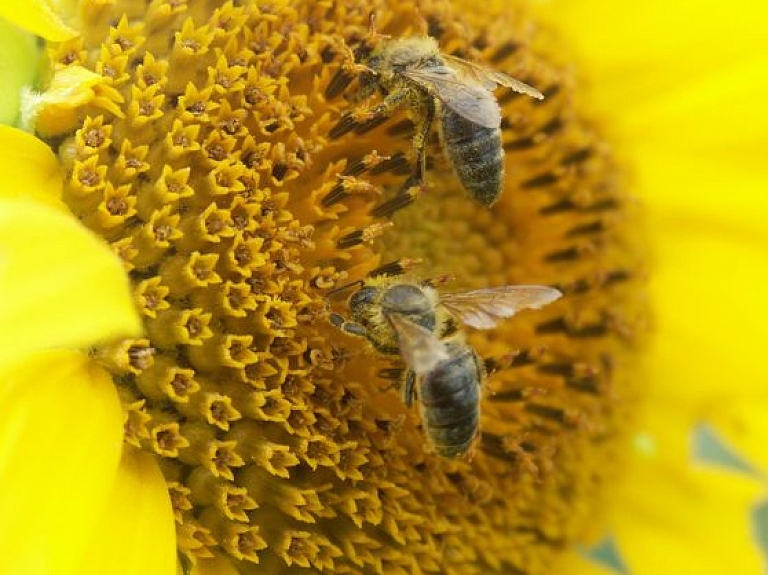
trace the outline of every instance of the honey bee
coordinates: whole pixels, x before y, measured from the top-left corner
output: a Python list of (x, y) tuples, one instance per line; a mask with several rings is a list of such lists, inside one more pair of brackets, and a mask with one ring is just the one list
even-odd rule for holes
[(534, 285), (503, 286), (460, 293), (441, 294), (427, 282), (416, 282), (401, 278), (380, 277), (368, 279), (349, 301), (351, 321), (336, 313), (330, 313), (330, 323), (347, 333), (364, 338), (381, 354), (401, 356), (407, 368), (400, 384), (403, 402), (410, 408), (418, 397), (420, 413), (429, 445), (441, 456), (452, 458), (462, 455), (469, 450), (479, 432), (480, 404), (482, 389), (487, 376), (484, 362), (472, 346), (468, 344), (457, 322), (479, 329), (492, 329), (501, 319), (510, 317), (524, 309), (536, 309), (558, 299), (562, 294), (554, 288)]
[(497, 201), (502, 191), (504, 179), (504, 156), (500, 129), (501, 119), (500, 108), (492, 92), (499, 85), (540, 100), (544, 96), (530, 85), (502, 73), (488, 69), (467, 60), (441, 53), (435, 39), (431, 37), (412, 37), (383, 41), (359, 62), (365, 71), (361, 75), (361, 89), (356, 99), (368, 99), (377, 89), (385, 95), (382, 102), (366, 111), (354, 113), (344, 118), (337, 126), (337, 135), (351, 128), (351, 119), (361, 122), (388, 115), (399, 107), (406, 106), (415, 125), (413, 144), (417, 156), (415, 170), (400, 192), (405, 192), (412, 187), (423, 183), (426, 161), (425, 149), (431, 126), (436, 115), (440, 118), (440, 133), (443, 147), (464, 189), (478, 202), (489, 207)]

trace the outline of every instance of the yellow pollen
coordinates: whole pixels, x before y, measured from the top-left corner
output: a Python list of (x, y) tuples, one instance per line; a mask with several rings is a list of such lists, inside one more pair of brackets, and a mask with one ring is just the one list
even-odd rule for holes
[[(74, 214), (112, 246), (125, 265), (145, 327), (145, 338), (93, 349), (92, 354), (112, 372), (125, 412), (125, 441), (156, 455), (168, 483), (183, 569), (212, 556), (229, 562), (241, 573), (341, 573), (550, 574), (559, 554), (589, 527), (602, 489), (620, 463), (637, 393), (632, 361), (644, 326), (641, 237), (634, 228), (634, 203), (625, 195), (609, 150), (577, 112), (573, 79), (558, 65), (519, 5), (480, 9), (462, 1), (453, 9), (447, 0), (399, 1), (149, 2), (81, 0), (81, 36), (51, 49), (58, 80), (83, 76), (75, 105), (59, 115), (50, 107), (48, 133), (67, 133), (55, 140), (67, 174), (64, 197)], [(329, 310), (349, 315), (345, 300), (369, 274), (405, 274), (431, 280), (439, 291), (512, 284), (538, 284), (559, 287), (565, 297), (544, 309), (527, 311), (491, 331), (466, 333), (491, 372), (483, 392), (481, 434), (470, 458), (449, 460), (430, 452), (417, 409), (407, 409), (393, 385), (403, 368), (328, 322)], [(467, 198), (434, 136), (427, 145), (426, 186), (397, 195), (414, 168), (413, 124), (403, 110), (384, 120), (370, 119), (354, 101), (361, 69), (349, 58), (367, 37), (372, 12), (379, 32), (394, 38), (430, 34), (444, 51), (518, 77), (546, 94), (541, 102), (500, 87), (495, 93), (501, 108), (507, 182), (501, 200), (490, 210)]]

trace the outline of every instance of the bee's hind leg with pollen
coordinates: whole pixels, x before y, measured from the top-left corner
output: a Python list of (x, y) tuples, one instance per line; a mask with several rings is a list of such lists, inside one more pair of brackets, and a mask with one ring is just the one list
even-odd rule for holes
[[(347, 133), (383, 116), (389, 116), (397, 109), (407, 103), (408, 98), (408, 94), (406, 90), (396, 90), (386, 95), (384, 99), (378, 104), (369, 108), (362, 108), (344, 113), (337, 124), (330, 129), (329, 134), (329, 138), (334, 139), (339, 138)], [(376, 88), (375, 84), (364, 81), (360, 92), (351, 98), (356, 100), (371, 95)]]
[(434, 120), (436, 110), (434, 99), (430, 97), (428, 98), (420, 98), (417, 102), (413, 102), (411, 106), (414, 111), (412, 115), (417, 119), (412, 144), (416, 155), (415, 168), (414, 172), (400, 189), (398, 193), (403, 194), (409, 193), (409, 190), (414, 187), (422, 187), (424, 183), (424, 176), (426, 169), (426, 147), (428, 142), (431, 126)]
[(433, 98), (421, 98), (415, 102), (411, 101), (409, 107), (413, 111), (411, 115), (416, 124), (412, 144), (416, 157), (414, 172), (399, 189), (395, 196), (374, 208), (370, 214), (376, 217), (390, 217), (396, 212), (412, 203), (424, 189), (425, 183), (424, 177), (426, 170), (426, 148), (429, 137), (431, 126), (435, 117), (436, 109)]

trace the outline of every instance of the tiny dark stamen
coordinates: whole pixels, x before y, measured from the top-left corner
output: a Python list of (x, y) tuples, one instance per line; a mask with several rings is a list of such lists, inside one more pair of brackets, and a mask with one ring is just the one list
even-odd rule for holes
[(411, 204), (416, 199), (411, 193), (401, 193), (391, 199), (376, 207), (369, 214), (375, 217), (390, 217), (396, 212)]
[(562, 129), (564, 125), (560, 117), (555, 117), (546, 124), (540, 129), (540, 132), (551, 136)]
[(330, 192), (323, 197), (321, 201), (321, 205), (325, 207), (329, 207), (337, 203), (350, 195), (344, 191), (343, 183), (339, 182), (332, 188)]
[(529, 403), (523, 408), (528, 412), (543, 418), (554, 421), (560, 424), (569, 425), (565, 411), (559, 408), (537, 404)]
[(547, 262), (557, 262), (572, 261), (578, 259), (581, 254), (581, 250), (575, 246), (570, 247), (562, 250), (551, 252), (545, 256), (544, 260)]
[(325, 90), (324, 95), (327, 100), (331, 100), (341, 95), (353, 80), (354, 76), (342, 69), (339, 69), (330, 80)]
[(396, 261), (389, 262), (382, 265), (369, 272), (368, 276), (371, 277), (402, 275), (405, 271), (401, 260), (394, 260)]
[(337, 247), (341, 249), (347, 249), (360, 244), (364, 241), (364, 230), (357, 230), (346, 235), (339, 239), (337, 243)]
[(545, 172), (522, 182), (521, 187), (525, 189), (539, 188), (551, 185), (557, 182), (559, 178), (554, 172)]
[(366, 133), (385, 123), (389, 118), (386, 116), (378, 116), (369, 120), (362, 124), (357, 125), (355, 128), (355, 134), (361, 135)]
[(287, 174), (288, 170), (288, 166), (286, 164), (278, 163), (273, 166), (272, 173), (273, 178), (278, 181), (282, 181)]
[(490, 63), (497, 65), (515, 53), (519, 49), (520, 45), (512, 41), (508, 41), (503, 44), (496, 49), (494, 53), (490, 57)]
[(606, 230), (605, 223), (603, 220), (595, 220), (595, 221), (573, 227), (566, 233), (565, 237), (575, 237), (595, 234), (603, 232)]
[(522, 389), (511, 389), (489, 394), (487, 397), (488, 400), (495, 403), (512, 402), (518, 402), (523, 401), (526, 397), (526, 395)]
[(506, 151), (525, 150), (533, 147), (537, 144), (532, 136), (528, 136), (521, 138), (503, 143), (503, 149)]
[(402, 152), (397, 152), (387, 159), (370, 169), (370, 175), (377, 175), (389, 171), (396, 172), (404, 168), (409, 170), (410, 168), (406, 155)]
[(583, 377), (579, 378), (570, 378), (566, 380), (566, 385), (570, 388), (575, 390), (575, 391), (592, 394), (598, 394), (601, 390), (600, 381), (593, 377)]
[(591, 157), (593, 153), (593, 148), (585, 147), (570, 154), (564, 157), (561, 161), (561, 165), (566, 166), (574, 165), (582, 162), (586, 160)]
[(348, 113), (343, 115), (337, 124), (331, 128), (328, 134), (331, 139), (336, 139), (346, 134), (351, 131), (358, 125), (351, 114)]
[(571, 377), (574, 373), (574, 364), (570, 362), (558, 362), (554, 363), (542, 364), (537, 367), (537, 371), (543, 374), (553, 375), (557, 375), (565, 377)]
[(614, 270), (607, 273), (602, 283), (604, 285), (610, 285), (627, 281), (632, 277), (630, 272), (626, 270)]
[(551, 215), (574, 210), (577, 209), (576, 204), (570, 200), (564, 199), (544, 207), (539, 210), (539, 213), (543, 215)]
[(367, 170), (367, 166), (363, 158), (359, 158), (349, 162), (347, 166), (342, 175), (349, 176), (357, 176), (363, 173)]

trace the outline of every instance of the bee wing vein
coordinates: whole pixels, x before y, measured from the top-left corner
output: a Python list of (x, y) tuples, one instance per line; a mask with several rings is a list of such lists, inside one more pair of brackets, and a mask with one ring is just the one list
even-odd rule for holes
[(458, 75), (455, 70), (447, 66), (415, 67), (407, 70), (404, 75), (424, 87), (432, 93), (444, 104), (453, 111), (471, 122), (487, 128), (499, 128), (501, 121), (500, 109), (493, 94), (481, 83)]
[(518, 285), (479, 289), (468, 292), (441, 295), (441, 304), (465, 324), (478, 329), (490, 329), (496, 326), (500, 319), (511, 317), (523, 309), (537, 309), (558, 299), (562, 294), (556, 289), (544, 286), (528, 285)]

